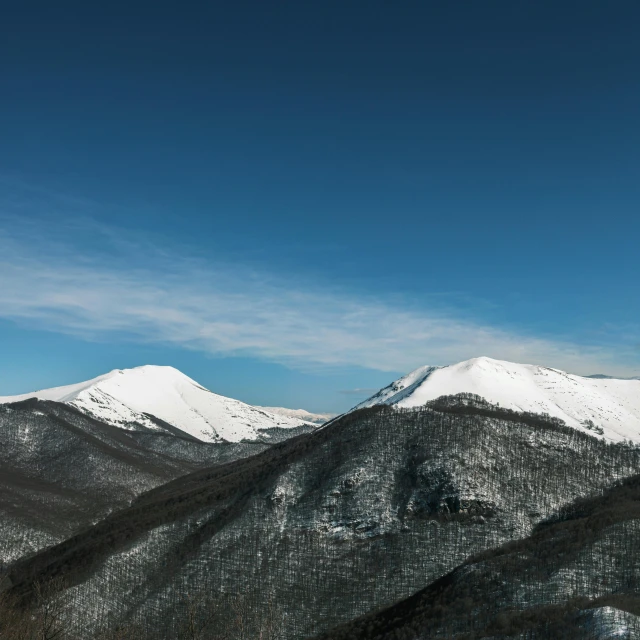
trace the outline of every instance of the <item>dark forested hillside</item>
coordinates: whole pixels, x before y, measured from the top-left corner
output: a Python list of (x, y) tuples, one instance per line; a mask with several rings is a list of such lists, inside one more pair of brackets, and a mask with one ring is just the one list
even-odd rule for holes
[[(444, 576), (471, 555), (526, 536), (570, 500), (598, 493), (639, 469), (640, 451), (630, 446), (609, 444), (545, 417), (499, 409), (473, 396), (443, 398), (412, 411), (378, 407), (347, 414), (318, 431), (285, 441), (251, 457), (194, 472), (144, 493), (133, 505), (59, 545), (13, 565), (6, 582), (9, 594), (25, 603), (33, 601), (33, 583), (59, 579), (66, 583), (66, 596), (71, 603), (69, 624), (80, 637), (89, 637), (102, 627), (131, 626), (144, 631), (145, 637), (175, 638), (190, 617), (215, 626), (211, 639), (238, 624), (240, 608), (246, 637), (304, 638), (406, 597)], [(266, 636), (265, 625), (274, 633)]]
[(538, 525), (531, 536), (478, 554), (412, 597), (378, 613), (366, 616), (323, 635), (321, 640), (417, 640), (429, 638), (458, 638), (466, 640), (489, 637), (512, 637), (538, 639), (640, 638), (640, 476), (635, 476), (596, 498), (577, 501), (560, 510), (556, 516)]
[(94, 523), (114, 509), (126, 506), (134, 497), (153, 487), (217, 461), (239, 458), (265, 449), (263, 444), (205, 444), (158, 420), (157, 432), (136, 424), (128, 431), (95, 420), (69, 405), (32, 399), (19, 403), (0, 405), (0, 564), (63, 540), (82, 528)]

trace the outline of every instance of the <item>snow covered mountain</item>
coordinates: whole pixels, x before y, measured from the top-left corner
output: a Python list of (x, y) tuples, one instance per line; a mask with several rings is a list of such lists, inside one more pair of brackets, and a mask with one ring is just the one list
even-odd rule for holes
[(125, 428), (130, 428), (135, 425), (154, 430), (178, 430), (203, 442), (255, 440), (261, 437), (260, 431), (277, 428), (295, 428), (308, 424), (305, 420), (264, 410), (211, 392), (173, 367), (148, 365), (131, 369), (115, 370), (86, 382), (14, 396), (0, 397), (0, 404), (35, 398), (70, 404), (83, 412), (108, 424)]
[[(198, 619), (210, 621), (207, 637), (305, 639), (360, 615), (408, 598), (476, 554), (527, 536), (567, 501), (596, 494), (640, 469), (640, 449), (606, 442), (540, 416), (508, 415), (492, 405), (458, 399), (438, 406), (398, 411), (388, 406), (343, 415), (325, 426), (271, 447), (260, 444), (213, 445), (175, 438), (197, 448), (265, 447), (260, 453), (194, 471), (144, 493), (129, 505), (58, 545), (12, 563), (7, 579), (17, 596), (55, 575), (65, 574), (73, 637), (94, 639), (106, 624), (115, 629), (135, 624), (147, 638), (178, 638), (188, 622), (184, 600), (187, 584), (201, 600), (197, 606)], [(577, 588), (593, 589), (591, 598), (618, 588), (617, 574), (633, 589), (638, 533), (631, 527), (612, 559), (609, 541), (577, 561), (567, 552), (556, 564), (563, 574), (553, 583), (540, 557), (555, 562), (557, 547), (542, 544), (540, 553), (524, 565), (530, 570), (505, 592), (510, 573), (493, 573), (492, 588), (468, 593), (495, 600), (528, 588), (527, 608), (549, 603), (536, 591), (541, 575), (553, 602), (561, 602)], [(465, 605), (447, 620), (463, 622), (473, 619)], [(109, 427), (130, 439), (141, 434)], [(617, 565), (619, 555), (633, 559), (629, 565)], [(607, 517), (597, 520), (602, 527), (611, 525)], [(161, 439), (152, 433), (143, 435), (145, 440)], [(20, 422), (15, 421), (15, 434), (21, 436)]]
[(279, 407), (256, 407), (256, 408), (278, 415), (297, 419), (318, 425), (321, 425), (334, 418), (336, 414), (325, 413), (323, 414), (317, 414), (309, 412), (303, 409), (291, 409)]
[(444, 367), (424, 366), (395, 381), (356, 407), (356, 409), (382, 404), (406, 408), (420, 406), (443, 395), (452, 395), (464, 392), (480, 395), (490, 402), (512, 410), (545, 413), (564, 420), (568, 425), (584, 431), (599, 434), (611, 441), (631, 440), (640, 444), (640, 380), (599, 377), (583, 377), (548, 367), (515, 363), (480, 357)]

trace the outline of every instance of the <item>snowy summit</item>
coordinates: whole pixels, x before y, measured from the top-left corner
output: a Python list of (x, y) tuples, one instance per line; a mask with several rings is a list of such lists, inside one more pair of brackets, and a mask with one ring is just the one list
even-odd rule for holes
[(306, 424), (303, 420), (271, 412), (213, 393), (173, 367), (148, 365), (131, 369), (115, 370), (86, 382), (14, 396), (0, 397), (0, 404), (35, 398), (70, 404), (87, 414), (109, 424), (126, 428), (136, 424), (155, 429), (160, 428), (148, 415), (159, 419), (187, 434), (205, 442), (253, 440), (260, 437), (259, 431), (272, 428), (293, 428)]
[(403, 407), (416, 407), (444, 395), (452, 395), (465, 392), (479, 395), (490, 402), (512, 410), (545, 413), (563, 420), (570, 426), (591, 433), (599, 433), (611, 441), (631, 440), (640, 444), (640, 380), (603, 377), (584, 377), (567, 373), (560, 370), (537, 365), (520, 364), (480, 357), (443, 367), (424, 366), (399, 379), (356, 407), (361, 408), (381, 404)]

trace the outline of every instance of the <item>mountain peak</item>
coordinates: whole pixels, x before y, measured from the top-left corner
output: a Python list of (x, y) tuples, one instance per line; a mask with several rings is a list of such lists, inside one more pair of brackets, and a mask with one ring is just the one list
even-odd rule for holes
[(160, 378), (175, 379), (181, 378), (193, 381), (192, 379), (175, 367), (168, 365), (145, 364), (145, 365), (122, 369), (115, 369), (99, 378), (114, 377), (119, 375), (132, 376), (152, 376)]
[(476, 394), (491, 402), (513, 410), (547, 414), (564, 420), (568, 425), (583, 430), (591, 431), (595, 427), (602, 430), (604, 437), (612, 441), (629, 440), (640, 443), (640, 387), (638, 381), (609, 378), (591, 378), (570, 374), (561, 370), (539, 365), (515, 363), (481, 356), (444, 367), (423, 366), (396, 381), (356, 407), (360, 408), (381, 404), (403, 407), (419, 406), (440, 396), (467, 393)]
[(222, 440), (236, 442), (246, 439), (252, 440), (258, 438), (260, 431), (272, 428), (289, 428), (301, 426), (306, 422), (296, 417), (275, 414), (211, 392), (177, 369), (170, 366), (144, 365), (129, 369), (115, 369), (106, 374), (81, 383), (43, 390), (17, 396), (0, 397), (0, 403), (15, 402), (35, 397), (39, 399), (67, 403), (104, 422), (125, 428), (138, 424), (146, 428), (157, 429), (157, 424), (150, 416), (157, 418), (202, 441), (211, 442)]

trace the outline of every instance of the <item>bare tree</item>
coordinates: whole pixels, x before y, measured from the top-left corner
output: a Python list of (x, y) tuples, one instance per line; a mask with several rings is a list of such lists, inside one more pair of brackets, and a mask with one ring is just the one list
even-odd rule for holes
[(195, 595), (188, 593), (183, 599), (186, 612), (185, 621), (179, 634), (180, 640), (222, 640), (226, 637), (215, 628), (218, 617), (218, 603), (213, 597), (209, 596), (203, 591)]
[(56, 578), (44, 584), (39, 582), (34, 585), (36, 638), (40, 640), (61, 640), (66, 636), (63, 617), (68, 604), (64, 592), (64, 581), (60, 578)]
[(0, 640), (29, 640), (34, 637), (35, 627), (30, 611), (23, 607), (18, 606), (17, 600), (6, 593), (0, 594)]
[(274, 594), (270, 591), (266, 605), (259, 602), (257, 593), (251, 595), (238, 595), (233, 598), (231, 607), (234, 612), (231, 637), (235, 640), (277, 640), (280, 636), (283, 624), (283, 618), (282, 613), (276, 605)]
[(67, 636), (63, 618), (67, 608), (66, 598), (63, 593), (63, 580), (55, 579), (44, 584), (38, 582), (34, 584), (33, 589), (34, 601), (28, 605), (7, 593), (0, 594), (0, 640), (62, 640)]

